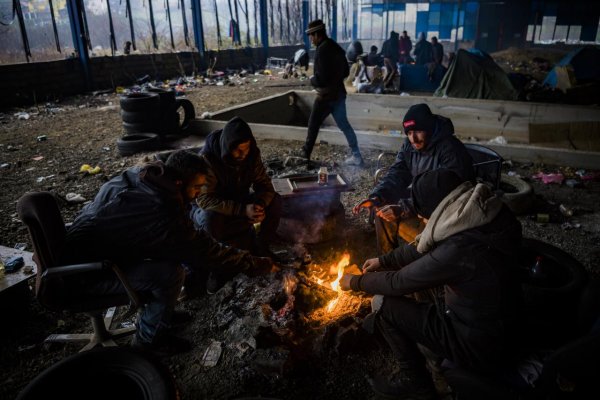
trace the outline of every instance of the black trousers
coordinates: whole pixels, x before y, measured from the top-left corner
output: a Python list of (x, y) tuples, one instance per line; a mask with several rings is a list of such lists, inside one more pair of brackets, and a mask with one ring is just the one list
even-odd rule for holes
[(465, 325), (459, 325), (444, 313), (435, 304), (427, 303), (419, 303), (411, 298), (403, 296), (385, 296), (383, 303), (377, 315), (376, 322), (376, 327), (390, 346), (401, 367), (408, 368), (421, 368), (424, 364), (424, 359), (417, 346), (418, 342), (439, 356), (447, 359), (460, 366), (482, 370), (494, 370), (510, 359), (508, 352), (500, 338), (494, 338), (493, 333), (488, 335)]

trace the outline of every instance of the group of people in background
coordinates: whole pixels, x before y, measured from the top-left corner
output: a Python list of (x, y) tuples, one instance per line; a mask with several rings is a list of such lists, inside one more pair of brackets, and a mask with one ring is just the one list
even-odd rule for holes
[[(382, 93), (384, 89), (392, 86), (394, 78), (398, 76), (400, 65), (407, 64), (425, 65), (428, 69), (428, 74), (430, 81), (437, 66), (442, 66), (444, 59), (444, 48), (436, 36), (432, 37), (430, 43), (426, 38), (424, 33), (420, 33), (419, 37), (414, 46), (412, 40), (405, 30), (401, 35), (391, 30), (389, 38), (384, 41), (380, 53), (377, 46), (373, 45), (368, 53), (357, 62), (363, 64), (365, 71), (361, 75), (356, 85), (358, 92), (369, 93)], [(371, 75), (366, 73), (366, 67), (373, 67)], [(380, 71), (374, 71), (379, 68), (383, 69)]]

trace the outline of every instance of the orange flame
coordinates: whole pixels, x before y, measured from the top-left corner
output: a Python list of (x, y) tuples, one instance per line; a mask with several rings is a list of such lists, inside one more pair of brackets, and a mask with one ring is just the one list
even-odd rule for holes
[(338, 293), (337, 297), (329, 302), (326, 307), (327, 312), (332, 312), (335, 308), (339, 300), (342, 291), (339, 283), (343, 275), (345, 267), (347, 267), (350, 263), (350, 257), (349, 253), (344, 253), (341, 259), (337, 264), (337, 268), (335, 265), (332, 265), (332, 269), (337, 269), (337, 278), (330, 283), (331, 288)]

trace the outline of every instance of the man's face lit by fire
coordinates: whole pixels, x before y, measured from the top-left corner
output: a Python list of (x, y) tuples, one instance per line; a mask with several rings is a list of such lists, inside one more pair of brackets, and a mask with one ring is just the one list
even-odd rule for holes
[(207, 183), (206, 175), (202, 174), (197, 174), (185, 185), (184, 190), (185, 199), (188, 203), (196, 199), (202, 191), (202, 189)]
[(232, 150), (231, 151), (231, 156), (233, 160), (237, 163), (239, 163), (245, 160), (248, 155), (250, 151), (251, 145), (251, 141), (249, 140), (245, 142), (243, 142), (238, 145)]
[(408, 130), (407, 133), (408, 138), (411, 144), (415, 150), (420, 151), (424, 149), (426, 147), (427, 143), (428, 135), (426, 131), (420, 131)]

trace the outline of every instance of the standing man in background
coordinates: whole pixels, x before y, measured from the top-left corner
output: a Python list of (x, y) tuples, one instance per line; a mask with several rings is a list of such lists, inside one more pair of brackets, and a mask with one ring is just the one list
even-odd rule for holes
[(321, 124), (330, 113), (340, 130), (344, 133), (352, 153), (345, 161), (345, 165), (362, 166), (363, 162), (355, 133), (347, 118), (346, 105), (346, 90), (344, 86), (344, 78), (349, 75), (349, 66), (343, 49), (332, 39), (327, 36), (325, 25), (322, 20), (315, 20), (309, 23), (306, 33), (316, 48), (314, 63), (314, 74), (310, 80), (317, 93), (309, 119), (307, 136), (304, 146), (298, 151), (291, 152), (294, 155), (309, 160), (317, 138)]

